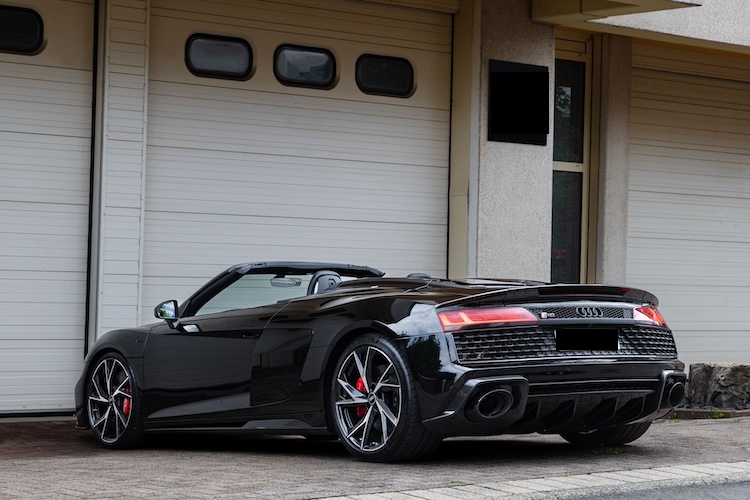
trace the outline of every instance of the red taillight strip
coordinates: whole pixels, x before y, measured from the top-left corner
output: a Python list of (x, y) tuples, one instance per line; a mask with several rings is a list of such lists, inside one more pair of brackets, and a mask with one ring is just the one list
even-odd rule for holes
[(457, 309), (439, 312), (438, 315), (445, 332), (452, 331), (472, 326), (493, 324), (504, 325), (534, 325), (539, 324), (538, 318), (525, 308), (519, 307), (494, 307), (492, 308), (483, 308)]
[(634, 309), (634, 318), (637, 323), (656, 324), (660, 326), (667, 327), (666, 322), (664, 318), (657, 308), (652, 306), (642, 306)]

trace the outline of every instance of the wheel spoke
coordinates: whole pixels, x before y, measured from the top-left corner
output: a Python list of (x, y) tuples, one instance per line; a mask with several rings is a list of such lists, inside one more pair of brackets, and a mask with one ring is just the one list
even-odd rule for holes
[[(389, 435), (388, 430), (388, 426), (387, 424), (388, 418), (383, 411), (383, 407), (378, 403), (378, 407), (380, 411), (380, 421), (381, 425), (382, 443), (386, 443)], [(395, 428), (395, 423), (394, 426)]]
[(106, 402), (106, 398), (103, 396), (97, 380), (95, 375), (92, 375), (91, 379), (92, 387), (95, 389), (97, 398)]
[[(362, 435), (362, 440), (360, 445), (360, 449), (364, 450), (366, 446), (372, 442), (370, 436), (373, 430), (375, 421), (374, 411), (374, 407), (369, 407), (365, 420), (366, 420)], [(385, 440), (379, 444), (385, 444)]]
[(92, 389), (97, 393), (89, 396), (89, 401), (93, 401), (97, 403), (108, 404), (107, 398), (103, 396), (97, 380), (96, 373), (91, 378), (91, 385)]
[[(395, 427), (398, 423), (398, 417), (396, 417), (388, 406), (381, 400), (377, 400), (376, 405), (380, 413)], [(385, 423), (384, 426), (385, 428)]]
[(129, 377), (126, 377), (124, 381), (116, 388), (113, 394), (113, 396), (122, 396), (126, 398), (131, 399), (131, 394), (130, 394), (122, 389), (125, 388), (129, 386)]
[(373, 377), (373, 360), (371, 359), (371, 355), (373, 348), (370, 346), (368, 346), (365, 352), (364, 368), (365, 374), (364, 380), (365, 382), (365, 387), (368, 392), (370, 389), (370, 383)]
[(336, 401), (336, 406), (345, 408), (348, 407), (359, 407), (367, 405), (367, 399), (353, 399), (351, 400), (344, 400)]
[(110, 408), (108, 407), (106, 411), (103, 416), (102, 416), (92, 424), (92, 427), (96, 429), (97, 428), (103, 423), (104, 423), (104, 425), (102, 429), (102, 434), (106, 428), (106, 424), (108, 420), (110, 412)]
[(365, 387), (368, 387), (369, 385), (365, 367), (360, 359), (356, 351), (352, 353), (356, 366), (358, 372), (364, 383)]
[[(122, 423), (123, 427), (127, 425), (127, 420), (120, 409), (120, 407), (119, 409), (115, 403), (112, 407), (119, 423)], [(118, 434), (119, 436), (119, 432), (118, 430)]]
[(115, 426), (114, 433), (113, 439), (116, 440), (121, 436), (120, 421), (117, 410), (114, 406), (113, 409), (115, 414), (114, 421)]
[(386, 383), (386, 379), (389, 373), (394, 367), (393, 363), (389, 363), (388, 367), (384, 370), (373, 391), (378, 394), (380, 390), (384, 387), (395, 388), (400, 388), (400, 386), (390, 383)]
[(336, 401), (336, 405), (341, 406), (359, 406), (367, 404), (366, 396), (350, 384), (344, 380), (338, 378), (338, 383), (344, 390), (349, 399), (344, 399)]
[[(110, 395), (112, 394), (112, 377), (114, 372), (115, 364), (115, 360), (107, 360), (104, 365), (107, 394)], [(108, 365), (109, 363), (109, 369)]]
[(99, 397), (95, 396), (89, 396), (89, 401), (92, 402), (100, 404), (104, 404), (104, 405), (108, 404), (108, 401), (104, 398)]
[[(359, 431), (361, 429), (366, 426), (366, 425), (371, 413), (371, 407), (367, 412), (365, 416), (351, 429), (347, 436), (349, 438), (353, 438)], [(364, 436), (364, 431), (363, 434)]]

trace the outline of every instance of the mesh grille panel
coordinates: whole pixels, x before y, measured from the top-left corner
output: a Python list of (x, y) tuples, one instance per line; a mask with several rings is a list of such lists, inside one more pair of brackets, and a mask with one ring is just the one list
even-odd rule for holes
[(557, 351), (555, 340), (554, 329), (536, 327), (488, 331), (460, 332), (453, 334), (460, 362), (468, 363), (529, 358), (597, 357), (608, 356), (653, 356), (671, 358), (676, 358), (677, 354), (673, 336), (669, 330), (640, 327), (627, 327), (619, 329), (619, 351)]

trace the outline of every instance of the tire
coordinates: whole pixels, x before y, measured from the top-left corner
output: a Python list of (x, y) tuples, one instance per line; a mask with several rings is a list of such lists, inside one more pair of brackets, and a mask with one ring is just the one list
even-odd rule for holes
[(348, 452), (360, 460), (374, 462), (395, 462), (412, 460), (422, 457), (435, 450), (441, 441), (441, 437), (424, 428), (412, 376), (403, 356), (392, 341), (383, 335), (371, 333), (357, 338), (345, 348), (334, 368), (329, 394), (329, 412), (336, 431)]
[(109, 352), (94, 363), (87, 377), (86, 388), (86, 410), (89, 424), (97, 441), (106, 447), (116, 449), (134, 448), (143, 442), (144, 436), (141, 398), (132, 368), (126, 359), (117, 353)]
[(591, 448), (600, 447), (620, 446), (634, 441), (639, 438), (649, 429), (651, 422), (634, 424), (620, 425), (615, 427), (599, 429), (594, 431), (566, 433), (560, 434), (564, 439), (575, 446)]

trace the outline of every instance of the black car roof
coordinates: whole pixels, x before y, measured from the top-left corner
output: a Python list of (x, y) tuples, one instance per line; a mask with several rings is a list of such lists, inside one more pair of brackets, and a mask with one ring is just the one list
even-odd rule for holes
[(385, 273), (377, 269), (366, 266), (355, 265), (351, 264), (308, 262), (284, 261), (271, 261), (267, 262), (251, 262), (238, 264), (233, 266), (226, 271), (231, 272), (237, 272), (244, 274), (257, 269), (262, 269), (281, 274), (290, 274), (302, 272), (306, 274), (321, 270), (328, 270), (336, 272), (342, 275), (360, 278), (369, 277), (382, 277)]

